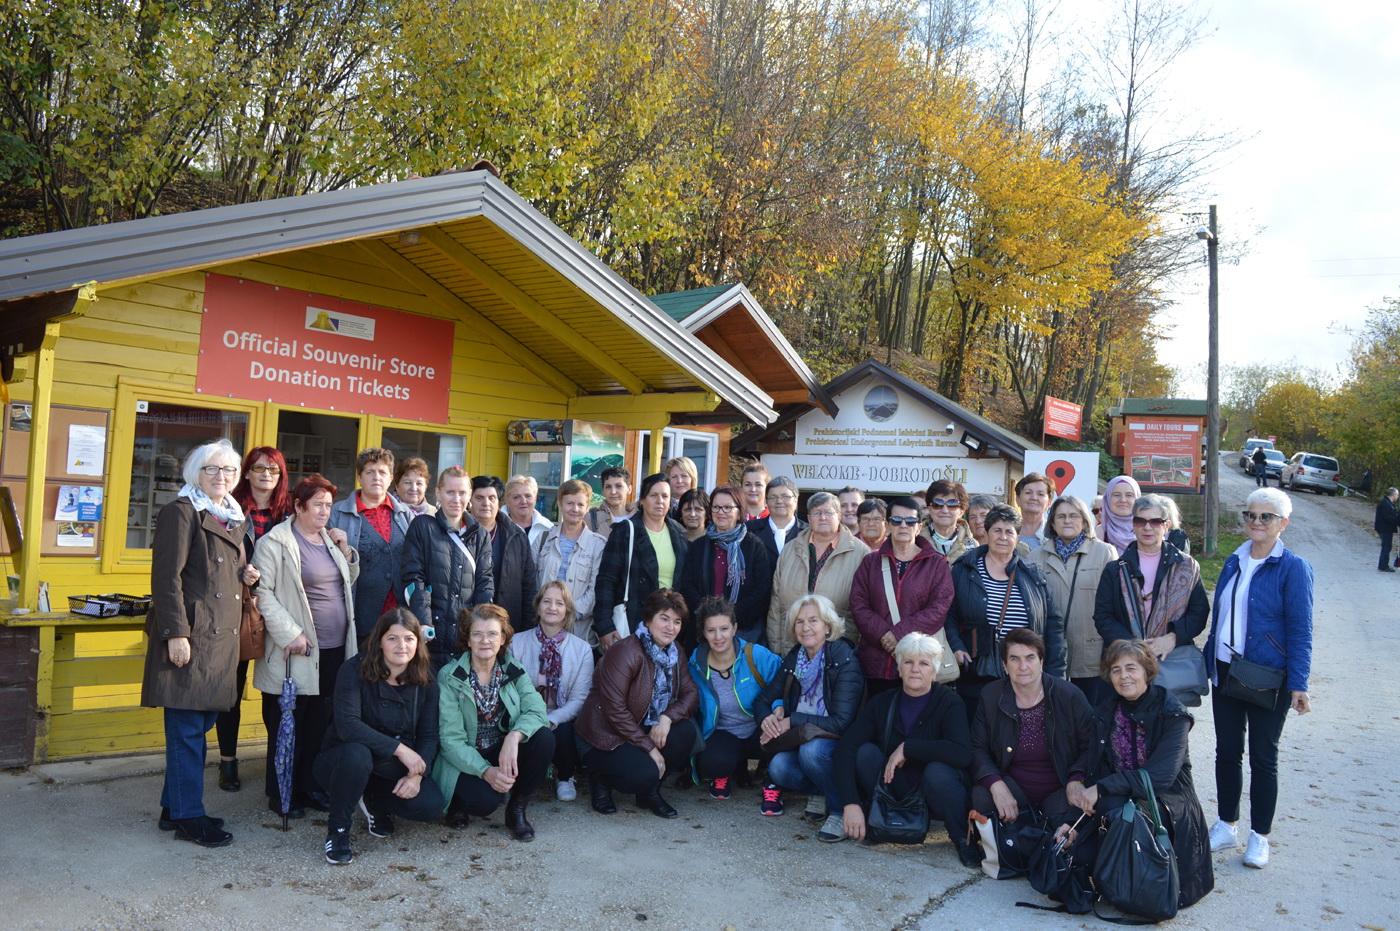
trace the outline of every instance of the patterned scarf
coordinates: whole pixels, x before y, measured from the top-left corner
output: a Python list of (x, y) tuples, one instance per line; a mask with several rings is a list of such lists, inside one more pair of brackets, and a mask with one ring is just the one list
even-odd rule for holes
[(1053, 536), (1053, 542), (1057, 555), (1067, 564), (1069, 558), (1080, 548), (1087, 537), (1087, 532), (1082, 532), (1072, 540), (1067, 543), (1057, 536)]
[(544, 633), (542, 626), (536, 626), (535, 635), (540, 644), (539, 671), (545, 682), (542, 692), (549, 710), (557, 710), (562, 676), (562, 655), (561, 648), (568, 631), (562, 630), (552, 638)]
[(499, 721), (502, 709), (500, 703), (500, 691), (504, 678), (503, 665), (497, 661), (486, 684), (481, 683), (474, 668), (469, 667), (469, 679), (477, 711), (478, 727), (476, 739), (476, 745), (479, 750), (488, 750), (501, 743), (504, 736), (499, 725)]
[(1101, 537), (1116, 548), (1121, 553), (1135, 540), (1131, 515), (1127, 517), (1120, 517), (1113, 513), (1109, 505), (1110, 496), (1117, 485), (1126, 484), (1133, 490), (1135, 498), (1141, 496), (1141, 491), (1137, 482), (1129, 476), (1116, 476), (1107, 483), (1103, 496), (1103, 503), (1100, 515)]
[(800, 685), (800, 695), (799, 704), (805, 704), (815, 709), (813, 713), (824, 716), (827, 712), (823, 691), (823, 681), (825, 654), (825, 642), (816, 655), (808, 659), (806, 648), (799, 645), (795, 673)]
[(645, 727), (656, 724), (661, 716), (670, 705), (675, 673), (679, 658), (678, 649), (674, 641), (664, 651), (653, 640), (650, 630), (644, 625), (640, 625), (636, 634), (639, 642), (654, 665), (654, 690), (649, 708), (642, 722)]
[(947, 556), (958, 537), (956, 528), (952, 536), (945, 537), (941, 535), (930, 524), (929, 531), (929, 538), (935, 549), (941, 555)]
[[(1200, 576), (1199, 565), (1192, 558), (1178, 554), (1175, 561), (1168, 564), (1166, 575), (1159, 586), (1154, 589), (1147, 618), (1141, 617), (1144, 601), (1142, 586), (1129, 568), (1126, 556), (1118, 561), (1121, 592), (1134, 636), (1151, 639), (1164, 635), (1169, 624), (1179, 619), (1185, 612)], [(1163, 544), (1161, 559), (1166, 562), (1175, 550), (1168, 544)]]
[(740, 523), (728, 532), (718, 532), (712, 524), (705, 533), (715, 546), (724, 548), (727, 562), (726, 593), (729, 600), (733, 603), (738, 601), (740, 588), (745, 580), (745, 564), (741, 544), (747, 534), (746, 525)]
[(1148, 755), (1145, 726), (1126, 715), (1123, 702), (1118, 702), (1115, 707), (1114, 722), (1111, 738), (1112, 747), (1120, 771), (1142, 768), (1146, 766)]
[(231, 495), (225, 495), (222, 502), (216, 503), (201, 489), (189, 484), (184, 484), (178, 494), (179, 497), (188, 498), (196, 511), (208, 511), (228, 525), (243, 522), (245, 518), (242, 508)]

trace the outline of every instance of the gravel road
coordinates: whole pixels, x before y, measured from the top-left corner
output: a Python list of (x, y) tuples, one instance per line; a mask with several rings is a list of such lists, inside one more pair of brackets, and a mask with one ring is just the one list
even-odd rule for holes
[[(713, 803), (703, 791), (668, 791), (682, 818), (667, 823), (637, 811), (620, 795), (621, 814), (607, 819), (587, 810), (586, 796), (573, 803), (537, 802), (530, 811), (540, 837), (530, 845), (511, 842), (497, 815), (461, 831), (402, 823), (394, 840), (375, 840), (356, 827), (354, 864), (332, 869), (320, 859), (325, 816), (311, 818), (285, 833), (261, 804), (261, 763), (245, 763), (243, 792), (233, 795), (218, 792), (211, 770), (207, 802), (236, 834), (233, 847), (208, 852), (155, 831), (160, 759), (144, 758), (44, 766), (0, 775), (0, 891), (5, 927), (48, 928), (325, 927), (392, 928), (754, 928), (811, 927), (909, 928), (1108, 927), (1100, 922), (1017, 909), (1016, 900), (1041, 901), (1024, 881), (994, 882), (960, 867), (945, 841), (910, 849), (820, 844), (800, 817), (800, 799), (779, 819), (759, 817), (754, 790), (740, 790), (729, 802)], [(1400, 928), (1400, 807), (1392, 788), (1400, 730), (1397, 676), (1385, 665), (1400, 618), (1400, 575), (1377, 574), (1370, 505), (1300, 493), (1285, 541), (1314, 565), (1317, 581), (1312, 715), (1290, 716), (1283, 735), (1280, 809), (1273, 835), (1273, 863), (1264, 871), (1244, 870), (1238, 855), (1216, 855), (1216, 891), (1171, 924), (1181, 928)], [(1209, 820), (1214, 818), (1213, 735), (1208, 702), (1197, 711), (1191, 746), (1196, 784)], [(1237, 513), (1253, 483), (1227, 464), (1222, 470), (1223, 513)]]

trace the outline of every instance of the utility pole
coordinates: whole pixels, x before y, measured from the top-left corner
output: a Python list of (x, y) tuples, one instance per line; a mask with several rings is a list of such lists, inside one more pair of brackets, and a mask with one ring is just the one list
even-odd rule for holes
[(1217, 208), (1213, 203), (1209, 208), (1208, 231), (1204, 238), (1207, 244), (1209, 275), (1208, 300), (1208, 335), (1209, 345), (1208, 368), (1207, 457), (1205, 476), (1206, 484), (1206, 497), (1204, 505), (1204, 549), (1207, 556), (1214, 555), (1217, 549), (1219, 506), (1219, 341)]

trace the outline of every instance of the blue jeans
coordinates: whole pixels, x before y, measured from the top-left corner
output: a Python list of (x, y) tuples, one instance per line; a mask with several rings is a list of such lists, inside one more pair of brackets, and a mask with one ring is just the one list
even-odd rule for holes
[(161, 800), (162, 808), (168, 808), (173, 820), (185, 820), (204, 816), (203, 794), (206, 753), (206, 734), (215, 724), (218, 712), (165, 708), (164, 713), (166, 768)]
[(767, 766), (770, 781), (782, 788), (811, 794), (820, 793), (825, 797), (829, 814), (840, 814), (841, 808), (836, 792), (833, 770), (833, 760), (837, 741), (832, 739), (815, 739), (804, 743), (797, 751), (786, 751), (776, 754)]

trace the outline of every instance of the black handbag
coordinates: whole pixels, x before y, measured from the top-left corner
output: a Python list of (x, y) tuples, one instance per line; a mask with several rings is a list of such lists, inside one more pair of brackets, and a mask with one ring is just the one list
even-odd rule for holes
[(989, 650), (978, 649), (973, 665), (973, 671), (979, 677), (989, 679), (1005, 678), (1005, 668), (1001, 657), (999, 645), (1009, 603), (1009, 594), (1015, 579), (1015, 573), (1013, 569), (1009, 574), (998, 623), (993, 634)]
[[(1137, 770), (1146, 798), (1142, 801), (1129, 800), (1111, 816), (1095, 860), (1094, 879), (1101, 898), (1127, 915), (1153, 922), (1164, 921), (1177, 915), (1179, 899), (1179, 877), (1176, 857), (1162, 818), (1147, 770)], [(1094, 909), (1096, 915), (1101, 916), (1096, 902)]]
[[(926, 804), (917, 784), (902, 796), (895, 796), (891, 785), (882, 781), (876, 784), (867, 821), (866, 837), (869, 843), (923, 844), (929, 828), (929, 818)], [(884, 746), (888, 746), (892, 735), (894, 713), (898, 699), (897, 695), (891, 700), (884, 731)]]
[(1284, 670), (1266, 666), (1250, 661), (1236, 653), (1232, 657), (1221, 690), (1225, 696), (1250, 703), (1265, 709), (1273, 709), (1278, 699), (1278, 693), (1284, 682)]
[(1012, 822), (1004, 823), (994, 814), (990, 819), (974, 809), (968, 815), (970, 841), (974, 836), (984, 852), (981, 866), (984, 874), (994, 879), (1010, 879), (1026, 875), (1033, 852), (1050, 836), (1031, 810), (1022, 810)]
[[(1092, 883), (1089, 865), (1092, 859), (1092, 832), (1080, 836), (1072, 845), (1066, 840), (1057, 842), (1052, 834), (1048, 834), (1030, 855), (1028, 870), (1028, 880), (1033, 889), (1062, 904), (1058, 907), (1049, 908), (1031, 903), (1017, 902), (1018, 907), (1067, 912), (1071, 914), (1086, 914), (1092, 911), (1095, 894)], [(1070, 828), (1077, 831), (1087, 815), (1082, 814)]]

